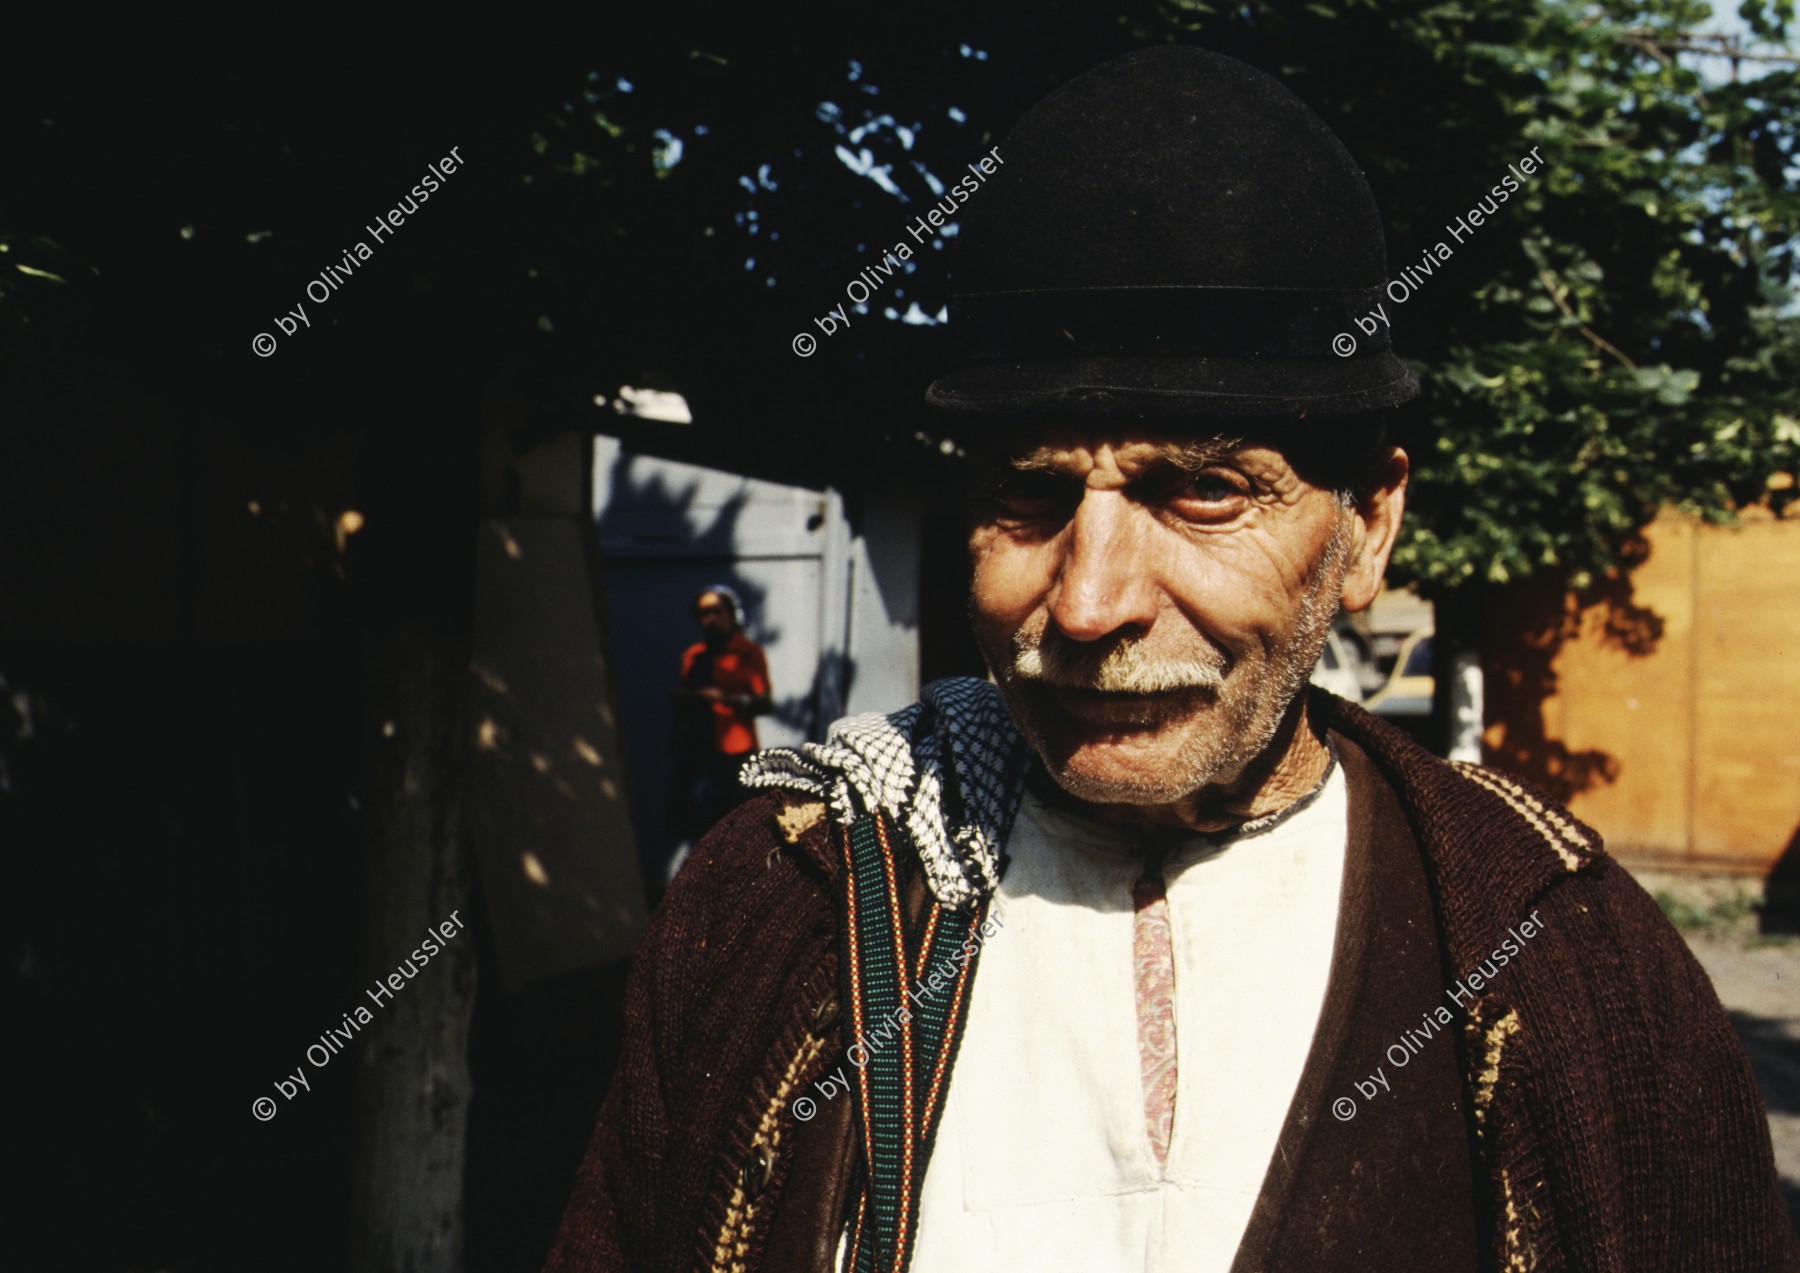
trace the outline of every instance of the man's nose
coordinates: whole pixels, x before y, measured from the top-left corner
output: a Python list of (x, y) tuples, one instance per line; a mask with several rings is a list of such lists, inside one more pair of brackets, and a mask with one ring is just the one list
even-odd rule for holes
[(1061, 558), (1049, 603), (1049, 618), (1071, 640), (1094, 641), (1123, 630), (1129, 635), (1143, 635), (1154, 621), (1158, 610), (1158, 587), (1152, 564), (1152, 540), (1157, 528), (1148, 513), (1120, 491), (1087, 490), (1064, 532)]

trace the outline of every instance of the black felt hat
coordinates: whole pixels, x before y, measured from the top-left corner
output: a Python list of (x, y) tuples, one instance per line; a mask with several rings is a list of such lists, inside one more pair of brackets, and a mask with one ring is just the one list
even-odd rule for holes
[[(959, 210), (949, 328), (965, 362), (929, 386), (928, 403), (954, 413), (1121, 419), (1365, 413), (1416, 397), (1417, 379), (1391, 351), (1387, 326), (1369, 336), (1352, 321), (1380, 304), (1387, 278), (1383, 224), (1359, 166), (1324, 122), (1274, 78), (1239, 61), (1198, 48), (1168, 45), (1134, 51), (1078, 76), (1032, 108), (997, 148), (998, 169)], [(1339, 356), (1345, 333), (1356, 343), (1351, 356)]]

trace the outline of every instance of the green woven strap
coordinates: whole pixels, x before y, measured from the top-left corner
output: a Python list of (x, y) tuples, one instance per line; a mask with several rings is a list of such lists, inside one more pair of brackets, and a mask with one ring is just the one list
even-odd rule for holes
[(966, 1014), (976, 948), (969, 935), (985, 910), (985, 901), (971, 911), (949, 911), (933, 898), (916, 933), (909, 933), (901, 898), (892, 826), (877, 813), (854, 822), (845, 836), (845, 975), (852, 1042), (847, 1053), (857, 1078), (853, 1085), (862, 1134), (865, 1184), (854, 1230), (854, 1273), (904, 1273), (910, 1262), (920, 1190)]

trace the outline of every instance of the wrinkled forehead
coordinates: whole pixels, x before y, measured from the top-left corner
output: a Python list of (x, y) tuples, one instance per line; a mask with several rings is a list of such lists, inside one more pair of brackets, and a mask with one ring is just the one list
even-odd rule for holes
[(970, 453), (984, 467), (1043, 469), (1081, 468), (1105, 451), (1124, 467), (1168, 466), (1196, 471), (1245, 451), (1271, 451), (1284, 459), (1291, 444), (1279, 427), (1264, 421), (1221, 421), (1216, 428), (1173, 431), (1134, 425), (1093, 425), (1021, 421), (997, 425), (977, 440)]
[(1180, 430), (1129, 424), (1075, 424), (1053, 421), (1010, 420), (994, 423), (971, 441), (968, 450), (978, 469), (986, 474), (998, 469), (1047, 469), (1078, 472), (1104, 449), (1124, 468), (1173, 468), (1192, 472), (1252, 454), (1260, 465), (1289, 469), (1308, 483), (1329, 489), (1343, 484), (1347, 475), (1385, 442), (1382, 419), (1375, 415), (1315, 422), (1249, 417), (1213, 419)]
[(1248, 438), (1232, 435), (1181, 437), (1124, 430), (1062, 430), (1020, 439), (1002, 458), (1008, 467), (1016, 469), (1079, 473), (1103, 462), (1115, 464), (1127, 474), (1162, 469), (1196, 472), (1246, 453), (1254, 453), (1280, 464), (1281, 454)]

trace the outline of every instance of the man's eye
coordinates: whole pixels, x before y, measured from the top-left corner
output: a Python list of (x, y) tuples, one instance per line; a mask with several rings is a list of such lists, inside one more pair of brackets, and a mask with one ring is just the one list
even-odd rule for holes
[(1235, 516), (1245, 506), (1251, 494), (1249, 485), (1240, 475), (1207, 472), (1184, 477), (1174, 483), (1164, 498), (1179, 512), (1188, 516), (1218, 519)]
[(988, 485), (987, 495), (1002, 513), (1013, 516), (1044, 516), (1061, 511), (1071, 511), (1079, 498), (1080, 485), (1065, 478), (1041, 472), (1014, 472), (1000, 475)]
[(1235, 497), (1244, 493), (1241, 488), (1216, 475), (1199, 475), (1184, 484), (1183, 495), (1204, 500), (1221, 500)]

